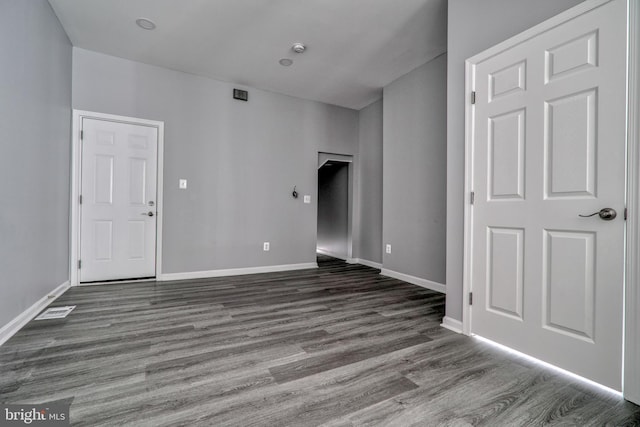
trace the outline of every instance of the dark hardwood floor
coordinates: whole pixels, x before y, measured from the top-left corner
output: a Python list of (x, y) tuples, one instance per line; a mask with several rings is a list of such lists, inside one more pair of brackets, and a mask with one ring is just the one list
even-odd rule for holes
[(36, 403), (58, 401), (71, 403), (71, 424), (82, 426), (109, 425), (156, 426), (172, 425), (233, 426), (375, 426), (530, 426), (537, 425), (590, 426), (640, 426), (640, 408), (616, 396), (507, 353), (478, 340), (459, 335), (440, 327), (444, 306), (444, 295), (377, 274), (377, 270), (320, 256), (320, 269), (178, 282), (123, 284), (72, 288), (53, 304), (78, 306), (65, 320), (33, 321), (0, 348), (0, 400), (4, 403)]

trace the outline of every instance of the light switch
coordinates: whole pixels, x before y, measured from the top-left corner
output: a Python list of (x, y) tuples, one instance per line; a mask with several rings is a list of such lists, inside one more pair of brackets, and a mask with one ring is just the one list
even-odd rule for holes
[(306, 204), (310, 204), (311, 202), (311, 196), (309, 195), (304, 195), (304, 203)]
[(386, 253), (389, 254), (391, 253), (391, 246), (390, 244), (386, 244)]
[(185, 179), (179, 179), (179, 188), (182, 189), (187, 189), (187, 180)]

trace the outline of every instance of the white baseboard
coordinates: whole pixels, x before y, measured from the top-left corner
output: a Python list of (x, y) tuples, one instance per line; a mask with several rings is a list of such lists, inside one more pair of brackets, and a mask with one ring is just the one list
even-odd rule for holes
[(343, 260), (348, 262), (348, 261), (350, 258), (345, 257), (345, 256), (333, 253), (329, 251), (324, 250), (319, 248), (317, 248), (316, 251), (318, 253), (332, 257), (338, 259)]
[(70, 287), (70, 282), (66, 281), (57, 287), (32, 305), (0, 329), (0, 346), (8, 340), (44, 309), (52, 303)]
[(306, 263), (268, 266), (241, 268), (215, 270), (177, 273), (163, 273), (158, 279), (158, 281), (165, 281), (182, 280), (208, 278), (230, 276), (276, 272), (318, 268), (318, 264), (314, 262), (312, 263)]
[(388, 269), (382, 268), (380, 274), (384, 276), (395, 278), (409, 283), (442, 293), (446, 293), (446, 289), (445, 285), (425, 279), (420, 278), (406, 274), (393, 271)]
[(441, 326), (454, 332), (458, 333), (462, 333), (462, 322), (452, 318), (445, 316), (443, 319)]
[(347, 260), (347, 263), (355, 264), (359, 264), (378, 269), (382, 270), (382, 264), (367, 260), (358, 258), (351, 258)]

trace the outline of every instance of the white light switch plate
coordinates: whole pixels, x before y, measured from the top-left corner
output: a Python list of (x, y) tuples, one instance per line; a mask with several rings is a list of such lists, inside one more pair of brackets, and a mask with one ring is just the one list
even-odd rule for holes
[(182, 189), (187, 189), (187, 180), (185, 179), (179, 179), (179, 188)]
[(310, 204), (311, 202), (311, 196), (309, 195), (304, 195), (304, 203), (306, 204)]
[(263, 245), (263, 250), (265, 251), (269, 251), (270, 249), (270, 243), (268, 242), (264, 242)]
[(386, 244), (386, 253), (389, 254), (391, 253), (391, 246), (390, 244)]

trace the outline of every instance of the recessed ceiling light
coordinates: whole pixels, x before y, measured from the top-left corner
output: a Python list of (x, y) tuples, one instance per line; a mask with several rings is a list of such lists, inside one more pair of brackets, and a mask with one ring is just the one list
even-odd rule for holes
[(285, 66), (290, 66), (294, 63), (293, 62), (291, 59), (287, 58), (283, 58), (279, 60), (280, 65)]
[(297, 53), (302, 53), (306, 50), (306, 46), (302, 43), (294, 43), (292, 47), (292, 50)]
[(141, 28), (147, 30), (153, 30), (156, 28), (156, 24), (152, 21), (148, 19), (144, 18), (139, 18), (137, 19), (136, 20), (136, 24)]

